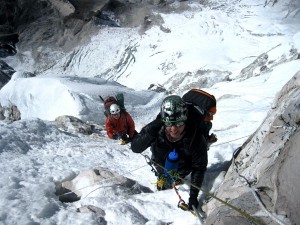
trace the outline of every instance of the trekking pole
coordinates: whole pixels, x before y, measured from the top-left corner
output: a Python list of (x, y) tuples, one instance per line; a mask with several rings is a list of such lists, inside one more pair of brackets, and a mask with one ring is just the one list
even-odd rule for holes
[(102, 101), (103, 103), (105, 101), (101, 95), (99, 95), (99, 97)]

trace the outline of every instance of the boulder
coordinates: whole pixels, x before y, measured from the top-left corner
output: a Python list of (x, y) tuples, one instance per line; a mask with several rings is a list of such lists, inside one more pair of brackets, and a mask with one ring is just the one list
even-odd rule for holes
[[(0, 89), (7, 83), (9, 82), (12, 76), (15, 72), (15, 70), (6, 63), (4, 61), (0, 60)], [(1, 49), (0, 51), (1, 53)]]
[(118, 193), (125, 193), (129, 196), (142, 193), (152, 193), (151, 189), (150, 189), (139, 184), (135, 181), (131, 179), (125, 177), (115, 172), (111, 171), (106, 168), (101, 167), (91, 170), (83, 171), (79, 173), (76, 177), (64, 181), (56, 185), (56, 193), (59, 197), (60, 201), (65, 202), (73, 202), (78, 200), (82, 197), (92, 196), (96, 196), (99, 198), (117, 198), (120, 194)]
[(94, 129), (95, 129), (95, 126), (88, 124), (80, 119), (73, 116), (65, 115), (64, 116), (60, 116), (55, 119), (55, 121), (58, 127), (59, 127), (65, 131), (71, 132), (73, 133), (92, 134)]
[(16, 121), (21, 119), (21, 114), (18, 108), (16, 107), (18, 106), (13, 105), (9, 107), (2, 107), (0, 103), (0, 120), (6, 120), (4, 119), (11, 121), (11, 122)]

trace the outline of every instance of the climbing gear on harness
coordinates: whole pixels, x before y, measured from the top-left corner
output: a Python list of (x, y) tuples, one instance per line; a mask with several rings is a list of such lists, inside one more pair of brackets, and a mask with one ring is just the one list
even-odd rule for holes
[(143, 155), (145, 159), (147, 164), (151, 167), (151, 171), (154, 172), (155, 176), (157, 176), (158, 178), (159, 174), (155, 168), (154, 169), (152, 161), (150, 157), (146, 155)]
[(156, 184), (157, 186), (157, 190), (160, 190), (158, 191), (163, 190), (169, 189), (171, 188), (169, 184), (168, 186), (169, 182), (167, 180), (168, 178), (163, 175), (162, 175), (158, 180)]
[(178, 208), (182, 209), (182, 210), (191, 212), (194, 216), (198, 216), (197, 215), (193, 210), (189, 209), (188, 205), (187, 205), (183, 199), (181, 197), (179, 193), (177, 188), (176, 188), (174, 184), (173, 187), (175, 191), (179, 198), (179, 200), (178, 205), (177, 203)]
[(186, 204), (184, 200), (182, 200), (178, 202), (178, 207), (183, 210), (186, 211), (190, 210), (189, 209), (188, 205)]
[[(181, 197), (176, 186), (184, 183), (184, 180), (181, 178), (176, 170), (171, 170), (173, 171), (165, 172), (165, 174), (161, 175), (156, 183), (157, 187), (158, 190), (162, 190), (169, 189), (173, 187), (178, 197), (179, 197), (178, 208), (182, 209), (182, 210), (191, 212), (194, 216), (197, 216), (197, 213), (190, 209), (189, 208), (189, 207)], [(148, 155), (142, 155), (144, 156), (147, 163), (148, 164), (151, 166), (152, 170), (155, 174), (157, 176), (159, 175), (157, 171), (153, 166), (153, 162)]]
[(174, 184), (176, 186), (182, 184), (183, 182), (180, 178), (179, 180), (179, 175), (177, 171), (173, 170), (169, 172), (159, 176), (159, 178), (156, 184), (157, 184), (157, 188), (158, 190), (162, 190), (171, 189)]
[(129, 142), (125, 142), (127, 141), (121, 139), (121, 143), (119, 144), (124, 145), (128, 143)]
[(162, 175), (158, 180), (156, 183), (157, 187), (157, 190), (162, 190), (171, 189), (174, 183), (175, 187), (176, 186), (180, 185), (184, 183), (181, 179), (176, 179), (173, 183), (172, 185), (172, 181), (165, 175)]

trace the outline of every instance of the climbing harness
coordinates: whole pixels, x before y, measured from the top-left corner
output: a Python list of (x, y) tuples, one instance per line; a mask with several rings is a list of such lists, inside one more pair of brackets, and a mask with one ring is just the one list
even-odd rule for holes
[(148, 155), (140, 154), (143, 155), (145, 159), (147, 164), (151, 167), (151, 171), (154, 172), (155, 176), (157, 176), (158, 178), (159, 174), (158, 171), (154, 168), (153, 164), (153, 160), (151, 160), (151, 159)]
[[(176, 186), (182, 184), (184, 180), (180, 178), (179, 174), (175, 171), (173, 170), (169, 171), (164, 168), (165, 174), (164, 173), (156, 183), (158, 190), (170, 189), (167, 187), (170, 187), (169, 186), (173, 188), (179, 199), (177, 206), (179, 208), (185, 211), (186, 211), (190, 212), (193, 216), (198, 217), (199, 220), (201, 225), (202, 225), (204, 217), (202, 216), (201, 218), (200, 214), (196, 208), (195, 207), (192, 211), (182, 198)], [(141, 154), (145, 157), (147, 164), (149, 164), (154, 172), (155, 172), (155, 175), (159, 173), (157, 171), (152, 164), (156, 163), (152, 161), (149, 156)]]
[[(182, 198), (176, 186), (183, 183), (178, 174), (179, 173), (177, 173), (173, 171), (167, 171), (164, 167), (165, 173), (165, 174), (161, 176), (160, 177), (156, 183), (157, 186), (159, 190), (163, 190), (166, 183), (170, 183), (172, 185), (170, 185), (175, 191), (175, 192), (179, 198), (179, 200), (178, 205), (177, 203), (178, 208), (182, 209), (182, 210), (191, 212), (194, 216), (197, 216), (197, 213), (190, 209), (189, 208), (188, 206)], [(148, 155), (140, 154), (143, 155), (148, 165), (153, 169), (150, 170), (154, 172), (156, 176), (159, 176), (159, 174), (153, 165), (155, 163)], [(165, 188), (165, 189), (169, 189), (167, 188)]]
[(127, 141), (121, 139), (120, 145), (124, 145), (128, 143), (129, 142), (125, 142)]

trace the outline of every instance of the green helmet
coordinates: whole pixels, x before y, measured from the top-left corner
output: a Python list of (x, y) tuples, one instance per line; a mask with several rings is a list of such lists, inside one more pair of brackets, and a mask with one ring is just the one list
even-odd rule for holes
[(163, 122), (175, 123), (178, 122), (185, 122), (187, 119), (187, 108), (186, 104), (182, 99), (180, 96), (174, 95), (173, 95), (166, 97), (163, 101), (161, 107), (161, 118)]

